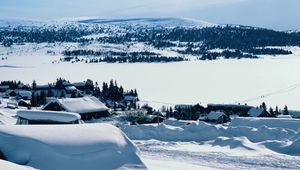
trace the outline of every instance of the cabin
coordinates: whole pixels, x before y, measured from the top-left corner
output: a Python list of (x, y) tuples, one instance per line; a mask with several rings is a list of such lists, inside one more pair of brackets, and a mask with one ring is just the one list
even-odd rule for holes
[(136, 106), (137, 101), (138, 103), (138, 97), (130, 94), (125, 94), (123, 101), (126, 106), (130, 108), (135, 108)]
[(23, 90), (18, 90), (17, 92), (16, 90), (17, 96), (16, 95), (17, 99), (30, 100), (32, 96), (32, 95), (31, 91)]
[(9, 101), (8, 103), (7, 101), (7, 105), (6, 108), (13, 109), (19, 108), (18, 107), (18, 103), (15, 101)]
[(272, 116), (264, 109), (262, 108), (253, 108), (249, 110), (248, 115), (251, 117), (268, 117)]
[(229, 115), (228, 117), (225, 113), (218, 111), (212, 111), (207, 115), (206, 120), (207, 122), (218, 123), (226, 123), (230, 121)]
[(85, 96), (87, 97), (75, 98), (67, 98), (57, 99), (46, 104), (41, 110), (59, 111), (74, 112), (80, 114), (82, 118), (82, 120), (87, 121), (85, 120), (90, 120), (93, 118), (98, 119), (101, 117), (108, 117), (110, 114), (109, 109), (99, 100), (95, 97), (91, 96)]
[(17, 96), (17, 92), (14, 90), (8, 90), (7, 92), (10, 98), (11, 97), (16, 97)]
[(17, 111), (17, 115), (18, 119), (16, 124), (19, 125), (49, 125), (49, 124), (53, 125), (58, 124), (82, 124), (81, 117), (80, 115), (76, 113), (66, 112), (45, 111), (35, 110), (23, 110), (21, 111)]
[(230, 115), (246, 116), (250, 109), (255, 108), (252, 106), (236, 104), (208, 104), (206, 110), (207, 113), (210, 113), (212, 111), (220, 111), (224, 113), (229, 116)]
[(87, 83), (83, 82), (76, 82), (72, 84), (77, 88), (75, 89), (77, 89), (81, 91), (84, 91), (85, 89), (85, 84)]
[(27, 100), (27, 101), (23, 99), (21, 99), (17, 101), (18, 105), (18, 106), (25, 107), (30, 107), (31, 106), (30, 101)]

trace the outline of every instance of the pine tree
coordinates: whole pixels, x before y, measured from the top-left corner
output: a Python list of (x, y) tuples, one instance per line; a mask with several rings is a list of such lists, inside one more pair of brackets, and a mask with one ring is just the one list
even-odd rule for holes
[(262, 109), (267, 110), (267, 106), (266, 106), (265, 102), (261, 102), (263, 103), (260, 105), (260, 108), (264, 108)]
[(46, 104), (46, 95), (45, 91), (41, 91), (40, 96), (40, 101), (39, 102), (41, 103), (38, 103), (42, 105)]
[(269, 110), (269, 112), (272, 117), (276, 117), (276, 115), (272, 107), (270, 107)]
[(37, 85), (35, 80), (33, 80), (32, 87), (33, 90), (35, 90)]
[(283, 115), (289, 115), (288, 106), (287, 108), (286, 104), (283, 110)]
[(37, 102), (36, 97), (33, 91), (32, 93), (31, 100), (31, 104), (34, 108), (35, 107), (37, 106)]
[(279, 110), (277, 105), (274, 112), (275, 115), (279, 115)]

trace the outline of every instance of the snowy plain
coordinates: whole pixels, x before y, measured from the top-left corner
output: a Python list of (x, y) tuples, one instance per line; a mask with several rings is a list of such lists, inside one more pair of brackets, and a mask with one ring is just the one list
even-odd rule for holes
[(14, 46), (9, 49), (0, 46), (0, 57), (7, 57), (7, 60), (0, 60), (0, 76), (1, 80), (19, 80), (31, 84), (34, 79), (39, 84), (46, 84), (50, 82), (54, 82), (56, 78), (61, 77), (74, 82), (83, 81), (89, 78), (98, 82), (108, 81), (112, 79), (116, 80), (126, 88), (135, 88), (138, 90), (140, 99), (160, 106), (164, 104), (168, 105), (177, 104), (192, 104), (199, 103), (203, 104), (214, 103), (247, 103), (250, 105), (259, 105), (264, 101), (269, 106), (283, 108), (285, 104), (291, 109), (296, 110), (300, 109), (298, 101), (300, 94), (300, 81), (296, 78), (300, 76), (299, 68), (300, 66), (300, 48), (296, 47), (284, 47), (293, 51), (293, 55), (283, 56), (263, 56), (259, 59), (242, 59), (238, 60), (234, 59), (225, 60), (203, 61), (194, 60), (185, 62), (173, 63), (157, 63), (113, 64), (99, 63), (87, 64), (83, 62), (75, 63), (58, 62), (52, 63), (63, 57), (59, 52), (64, 48), (62, 44), (58, 44), (54, 47), (55, 54), (49, 55), (46, 51), (53, 48), (46, 44), (27, 44), (24, 46)]

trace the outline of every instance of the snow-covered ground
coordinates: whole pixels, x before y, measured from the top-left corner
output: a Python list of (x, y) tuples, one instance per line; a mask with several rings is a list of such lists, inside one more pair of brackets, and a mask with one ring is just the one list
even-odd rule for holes
[[(201, 61), (192, 61), (176, 63), (153, 63), (117, 64), (96, 63), (92, 64), (80, 63), (53, 63), (51, 62), (63, 57), (59, 52), (67, 46), (77, 48), (77, 45), (70, 44), (57, 44), (53, 47), (47, 47), (47, 44), (19, 46), (14, 46), (10, 50), (1, 46), (0, 51), (1, 57), (7, 57), (7, 60), (0, 60), (0, 64), (1, 80), (20, 80), (30, 84), (35, 80), (40, 84), (45, 84), (55, 81), (59, 76), (74, 82), (82, 81), (88, 78), (98, 82), (107, 81), (114, 79), (127, 88), (137, 88), (141, 99), (154, 104), (160, 102), (156, 105), (168, 104), (209, 103), (247, 103), (251, 105), (257, 105), (264, 101), (270, 106), (282, 108), (286, 105), (291, 109), (295, 110), (300, 109), (298, 101), (300, 96), (299, 80), (300, 74), (299, 70), (300, 62), (300, 48), (294, 47), (286, 47), (295, 53), (292, 55), (271, 57), (273, 56), (264, 57), (257, 59), (253, 59)], [(45, 53), (50, 49), (56, 53), (50, 55)], [(136, 47), (131, 47), (137, 49), (141, 46)]]
[[(184, 164), (188, 164), (187, 169), (207, 169), (211, 168), (220, 169), (244, 169), (300, 169), (300, 145), (299, 140), (300, 130), (299, 128), (300, 120), (286, 119), (272, 119), (250, 118), (236, 118), (229, 125), (223, 126), (212, 125), (201, 122), (196, 122), (188, 124), (175, 120), (169, 120), (163, 124), (159, 125), (151, 125), (129, 126), (122, 127), (123, 131), (132, 139), (137, 139), (135, 142), (139, 148), (143, 159), (149, 164), (149, 168), (158, 169), (174, 169), (172, 162), (177, 162), (175, 168), (185, 167)], [(161, 160), (165, 163), (160, 164)]]
[[(234, 118), (231, 123), (222, 125), (209, 124), (197, 121), (180, 121), (173, 119), (169, 119), (160, 124), (134, 126), (123, 123), (118, 125), (123, 132), (135, 143), (138, 148), (142, 160), (149, 169), (188, 169), (225, 169), (223, 168), (236, 170), (243, 169), (300, 169), (300, 119), (282, 118)], [(0, 120), (4, 125), (12, 125), (16, 121), (15, 114), (17, 110), (6, 109), (2, 107), (0, 110), (1, 115)], [(18, 134), (36, 137), (44, 130), (39, 128), (38, 133), (33, 133), (25, 134), (26, 127), (17, 130)], [(49, 143), (50, 138), (45, 134), (42, 139)], [(60, 141), (64, 140), (56, 137), (50, 140), (52, 146), (54, 140)], [(71, 130), (66, 128), (64, 131)], [(8, 129), (8, 132), (13, 131)]]

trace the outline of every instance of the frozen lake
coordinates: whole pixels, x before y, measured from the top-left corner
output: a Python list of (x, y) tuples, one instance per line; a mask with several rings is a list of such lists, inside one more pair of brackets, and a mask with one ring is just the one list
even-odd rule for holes
[(58, 63), (52, 64), (51, 61), (63, 56), (47, 56), (44, 54), (14, 54), (8, 55), (8, 60), (0, 60), (0, 80), (19, 80), (31, 84), (34, 79), (39, 84), (45, 84), (49, 82), (54, 82), (58, 77), (62, 77), (73, 82), (82, 81), (89, 78), (100, 83), (114, 79), (126, 89), (133, 88), (137, 89), (141, 100), (173, 104), (190, 104), (199, 103), (203, 104), (212, 103), (247, 103), (251, 105), (257, 105), (264, 101), (269, 106), (283, 108), (285, 104), (291, 109), (300, 109), (299, 98), (300, 100), (300, 48), (293, 48), (294, 54), (289, 56), (266, 57), (259, 59), (254, 59), (202, 61), (194, 61), (175, 63), (169, 63), (149, 64), (145, 63), (135, 64), (111, 64), (99, 63), (95, 64), (75, 63)]

